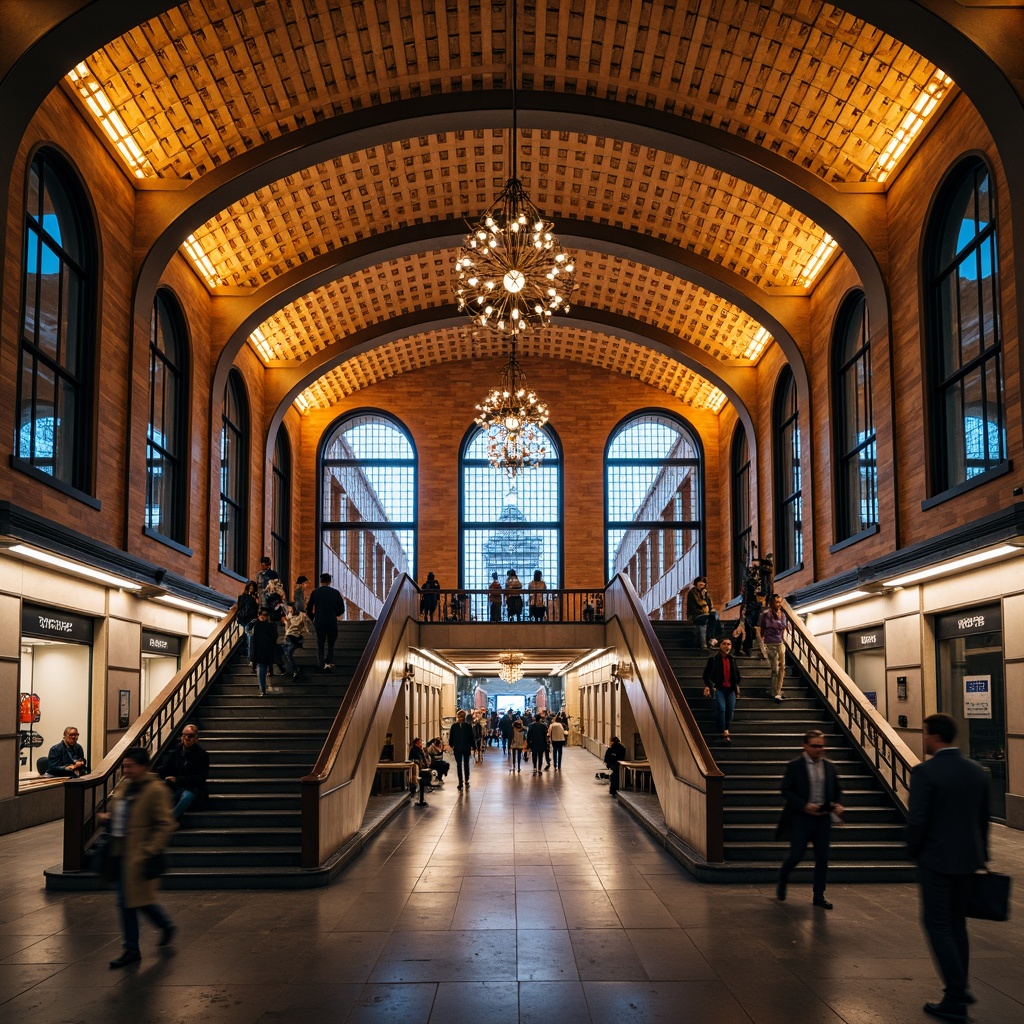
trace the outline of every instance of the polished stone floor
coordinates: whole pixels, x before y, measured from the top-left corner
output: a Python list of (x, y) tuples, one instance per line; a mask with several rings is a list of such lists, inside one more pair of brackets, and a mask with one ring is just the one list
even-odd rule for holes
[[(180, 1021), (207, 1024), (390, 1022), (397, 1024), (502, 1024), (514, 1021), (611, 1024), (697, 1024), (896, 1024), (926, 1020), (921, 1005), (941, 991), (917, 919), (917, 895), (914, 886), (832, 886), (833, 912), (811, 908), (809, 891), (793, 886), (788, 902), (779, 905), (771, 887), (698, 885), (643, 831), (595, 779), (596, 759), (579, 749), (568, 749), (563, 773), (508, 775), (501, 753), (491, 749), (463, 794), (451, 782), (431, 795), (428, 808), (410, 806), (329, 889), (297, 892), (167, 893), (164, 902), (181, 929), (175, 946), (158, 951), (153, 930), (143, 924), (143, 962), (122, 972), (107, 969), (121, 946), (112, 893), (50, 894), (43, 887), (42, 868), (59, 860), (60, 828), (56, 823), (0, 838), (0, 1008), (10, 1024), (144, 1024)], [(1017, 1024), (1024, 1019), (1024, 902), (1017, 894), (1014, 920), (1006, 924), (972, 923), (974, 1017), (983, 1023)], [(995, 829), (993, 866), (1021, 877), (1024, 834)]]

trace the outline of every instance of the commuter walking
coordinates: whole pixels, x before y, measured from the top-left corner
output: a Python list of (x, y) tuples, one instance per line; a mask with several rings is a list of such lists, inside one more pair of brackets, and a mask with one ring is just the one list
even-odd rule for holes
[(521, 719), (517, 718), (513, 723), (511, 736), (509, 741), (510, 757), (510, 772), (521, 772), (524, 753), (527, 747), (527, 732)]
[(825, 738), (821, 730), (813, 729), (804, 733), (803, 754), (787, 765), (781, 789), (785, 804), (776, 834), (777, 839), (789, 839), (790, 845), (788, 855), (781, 866), (776, 891), (778, 900), (785, 901), (789, 875), (802, 858), (809, 843), (813, 844), (815, 859), (813, 878), (813, 905), (830, 911), (834, 906), (825, 897), (833, 815), (841, 816), (845, 810), (840, 801), (842, 789), (835, 767), (831, 761), (824, 757)]
[(338, 622), (344, 616), (345, 606), (341, 593), (331, 585), (332, 576), (323, 572), (320, 576), (320, 586), (313, 591), (307, 604), (307, 614), (313, 623), (317, 638), (318, 652), (318, 661), (325, 672), (333, 668), (334, 649), (338, 633)]
[(562, 756), (567, 737), (566, 731), (562, 722), (556, 717), (549, 725), (548, 731), (552, 752), (553, 767), (555, 771), (560, 771), (562, 766)]
[(790, 627), (785, 614), (782, 609), (782, 596), (776, 593), (771, 596), (770, 606), (761, 614), (756, 632), (758, 641), (766, 646), (771, 672), (771, 679), (768, 695), (779, 702), (784, 701), (783, 686), (785, 671), (785, 634)]
[(609, 787), (611, 796), (615, 796), (618, 792), (620, 780), (620, 762), (626, 759), (627, 752), (625, 747), (621, 742), (618, 736), (612, 736), (609, 746), (604, 755), (604, 762), (609, 772)]
[(468, 789), (470, 778), (470, 761), (474, 746), (473, 726), (466, 721), (466, 714), (465, 710), (458, 710), (456, 717), (456, 721), (450, 728), (448, 743), (456, 762), (458, 781), (458, 789), (462, 790), (464, 785)]
[(713, 695), (716, 702), (716, 715), (718, 730), (726, 744), (731, 743), (729, 728), (732, 722), (736, 701), (740, 695), (740, 671), (738, 663), (732, 653), (732, 642), (729, 638), (721, 639), (718, 652), (708, 659), (703, 673), (704, 697)]
[(917, 862), (922, 908), (922, 922), (944, 983), (943, 1000), (923, 1006), (926, 1013), (941, 1019), (967, 1021), (967, 1005), (975, 1001), (968, 988), (969, 948), (966, 915), (974, 873), (984, 867), (988, 859), (989, 781), (984, 769), (962, 754), (955, 744), (957, 724), (948, 714), (933, 714), (924, 719), (924, 750), (930, 758), (912, 769), (907, 832), (909, 854)]
[(530, 725), (527, 731), (527, 744), (531, 752), (531, 759), (534, 775), (541, 774), (543, 770), (543, 761), (547, 746), (547, 726), (539, 715)]
[(156, 901), (159, 884), (158, 861), (177, 826), (172, 813), (170, 790), (161, 779), (149, 772), (150, 758), (148, 751), (140, 747), (132, 747), (125, 753), (122, 763), (122, 779), (113, 793), (110, 812), (98, 816), (110, 833), (113, 852), (109, 870), (116, 884), (117, 903), (123, 932), (123, 951), (109, 965), (111, 969), (119, 969), (141, 960), (138, 914), (140, 910), (161, 932), (159, 946), (167, 946), (173, 939), (176, 927), (166, 912)]

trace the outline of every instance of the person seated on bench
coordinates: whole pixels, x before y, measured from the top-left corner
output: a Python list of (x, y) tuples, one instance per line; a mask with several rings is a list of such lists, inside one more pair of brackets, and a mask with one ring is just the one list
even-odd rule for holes
[(83, 748), (78, 742), (79, 732), (76, 727), (70, 726), (64, 730), (62, 741), (50, 747), (46, 770), (47, 776), (77, 778), (88, 774), (89, 770)]
[(430, 786), (433, 774), (430, 768), (429, 759), (420, 738), (416, 736), (413, 740), (410, 748), (408, 760), (413, 763), (413, 782), (411, 787), (414, 791), (417, 783), (419, 788), (419, 796), (418, 805), (426, 805), (425, 793)]
[(450, 762), (444, 759), (444, 747), (443, 743), (439, 737), (435, 737), (428, 742), (426, 749), (427, 754), (430, 759), (430, 767), (436, 774), (439, 783), (443, 783), (445, 777), (450, 769)]

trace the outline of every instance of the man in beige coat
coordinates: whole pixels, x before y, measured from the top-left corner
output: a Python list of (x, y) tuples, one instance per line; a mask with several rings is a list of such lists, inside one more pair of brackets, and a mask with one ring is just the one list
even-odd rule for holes
[(139, 909), (162, 932), (159, 945), (165, 946), (172, 941), (176, 927), (162, 907), (156, 903), (159, 881), (154, 862), (164, 852), (170, 836), (177, 827), (172, 811), (169, 789), (161, 779), (149, 772), (150, 758), (147, 750), (138, 747), (127, 750), (122, 763), (122, 779), (113, 794), (109, 813), (99, 816), (111, 833), (114, 854), (110, 870), (117, 887), (117, 901), (122, 923), (124, 948), (121, 955), (110, 962), (110, 968), (118, 969), (141, 960), (138, 915)]

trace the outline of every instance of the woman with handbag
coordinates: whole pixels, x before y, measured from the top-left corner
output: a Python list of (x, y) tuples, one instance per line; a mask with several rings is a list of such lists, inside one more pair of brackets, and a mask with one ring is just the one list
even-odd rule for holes
[(106, 825), (111, 836), (112, 854), (109, 860), (108, 878), (115, 882), (123, 933), (123, 952), (109, 963), (111, 970), (141, 961), (138, 914), (139, 909), (161, 931), (160, 946), (166, 946), (172, 941), (176, 927), (163, 908), (156, 902), (160, 874), (163, 870), (163, 854), (170, 836), (178, 828), (172, 813), (170, 791), (160, 778), (149, 772), (150, 761), (149, 752), (140, 746), (127, 750), (122, 763), (122, 779), (112, 795), (110, 812), (99, 815), (100, 822)]

